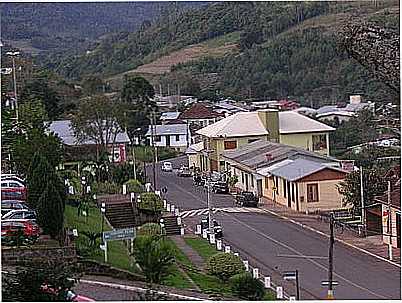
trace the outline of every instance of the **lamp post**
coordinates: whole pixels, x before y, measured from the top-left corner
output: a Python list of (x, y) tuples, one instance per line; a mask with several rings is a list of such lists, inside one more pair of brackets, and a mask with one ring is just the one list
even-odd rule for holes
[(18, 106), (17, 87), (16, 79), (15, 64), (15, 57), (19, 56), (20, 54), (20, 52), (16, 51), (14, 52), (7, 52), (6, 55), (10, 56), (12, 59), (12, 61), (13, 76), (14, 92), (15, 103), (16, 113), (16, 120), (18, 123)]
[(102, 242), (103, 245), (103, 239), (104, 223), (104, 217), (106, 209), (106, 205), (107, 204), (103, 203), (101, 205), (101, 213), (102, 217), (101, 226)]

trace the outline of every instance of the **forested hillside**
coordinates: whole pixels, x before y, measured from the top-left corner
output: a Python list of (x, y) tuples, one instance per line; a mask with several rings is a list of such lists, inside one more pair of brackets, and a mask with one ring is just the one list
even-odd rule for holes
[[(375, 23), (399, 33), (399, 2), (394, 0), (384, 1), (331, 2), (225, 2), (211, 3), (201, 8), (195, 6), (183, 9), (176, 5), (170, 5), (166, 10), (162, 10), (159, 18), (152, 22), (143, 22), (137, 31), (107, 34), (87, 52), (77, 55), (60, 54), (46, 61), (47, 66), (70, 79), (81, 80), (87, 75), (97, 74), (103, 78), (117, 79), (128, 71), (143, 71), (148, 69), (142, 67), (176, 51), (206, 44), (212, 45), (211, 54), (204, 53), (193, 61), (184, 60), (172, 67), (170, 72), (160, 75), (144, 75), (155, 85), (168, 83), (173, 87), (180, 85), (181, 93), (214, 98), (221, 96), (231, 96), (239, 98), (261, 98), (272, 99), (288, 97), (298, 99), (303, 105), (318, 106), (348, 99), (349, 94), (362, 94), (364, 98), (378, 102), (398, 99), (384, 85), (369, 75), (366, 70), (339, 48), (338, 39), (338, 29), (343, 24), (352, 20)], [(236, 45), (236, 51), (224, 52), (219, 56), (213, 55), (213, 44), (217, 39), (225, 42), (218, 45)], [(177, 62), (177, 58), (167, 57), (171, 61)]]
[(143, 25), (145, 26), (168, 11), (171, 6), (178, 10), (183, 10), (187, 7), (200, 6), (204, 3), (191, 2), (181, 3), (157, 2), (114, 2), (76, 3), (4, 3), (0, 4), (2, 31), (2, 38), (20, 45), (23, 40), (26, 45), (40, 50), (43, 56), (60, 52), (65, 56), (70, 55), (70, 50), (84, 51), (101, 36), (118, 32), (134, 32)]

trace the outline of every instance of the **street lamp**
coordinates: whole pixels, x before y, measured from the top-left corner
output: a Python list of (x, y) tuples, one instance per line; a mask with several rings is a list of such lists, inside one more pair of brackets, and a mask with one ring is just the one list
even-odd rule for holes
[(6, 55), (10, 56), (12, 59), (13, 76), (14, 92), (15, 103), (16, 113), (16, 120), (18, 123), (18, 105), (17, 88), (16, 80), (15, 63), (15, 57), (19, 56), (20, 54), (20, 52), (16, 51), (12, 52), (7, 52)]
[(103, 239), (104, 223), (104, 218), (106, 209), (106, 205), (107, 204), (103, 203), (101, 205), (101, 213), (102, 217), (101, 226), (102, 242), (103, 244)]

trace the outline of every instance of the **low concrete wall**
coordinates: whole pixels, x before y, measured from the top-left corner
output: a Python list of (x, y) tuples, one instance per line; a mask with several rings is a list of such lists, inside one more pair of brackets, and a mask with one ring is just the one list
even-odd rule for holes
[(4, 245), (1, 249), (2, 264), (7, 265), (22, 265), (28, 263), (39, 263), (44, 262), (48, 263), (49, 261), (56, 260), (59, 262), (69, 262), (77, 260), (77, 256), (75, 246), (61, 247), (22, 247), (18, 248), (14, 247), (4, 247)]

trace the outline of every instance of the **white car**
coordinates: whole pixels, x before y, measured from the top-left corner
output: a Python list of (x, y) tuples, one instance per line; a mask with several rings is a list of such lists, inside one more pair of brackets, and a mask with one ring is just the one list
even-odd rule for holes
[(163, 162), (162, 165), (161, 170), (167, 172), (171, 172), (173, 171), (173, 167), (171, 162)]
[(35, 211), (22, 209), (20, 210), (12, 210), (3, 215), (1, 219), (2, 222), (6, 221), (25, 220), (36, 220), (36, 215)]

